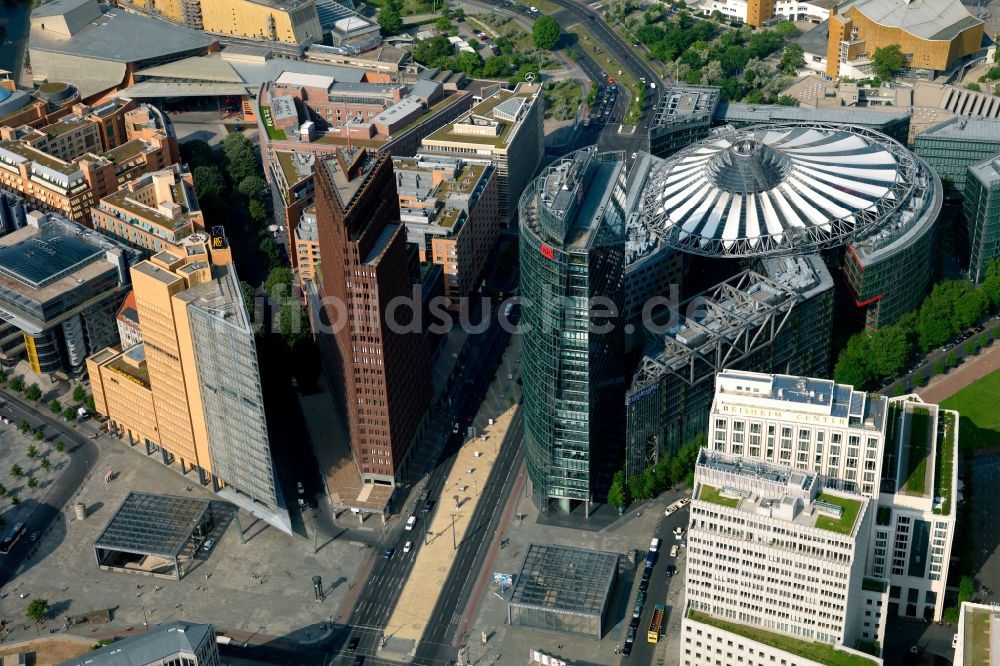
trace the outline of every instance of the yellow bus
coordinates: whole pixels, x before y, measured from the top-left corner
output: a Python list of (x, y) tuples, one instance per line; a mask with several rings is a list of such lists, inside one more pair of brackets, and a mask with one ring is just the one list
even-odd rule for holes
[(664, 615), (665, 611), (665, 604), (657, 604), (654, 609), (647, 635), (648, 642), (654, 644), (658, 643)]

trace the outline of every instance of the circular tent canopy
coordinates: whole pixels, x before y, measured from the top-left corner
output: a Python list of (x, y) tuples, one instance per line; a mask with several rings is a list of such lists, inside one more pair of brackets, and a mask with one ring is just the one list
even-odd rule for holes
[(687, 252), (709, 256), (751, 256), (805, 252), (839, 245), (871, 235), (911, 196), (917, 166), (910, 152), (888, 136), (863, 128), (811, 124), (758, 126), (739, 130), (726, 130), (679, 153), (651, 175), (643, 195), (645, 212), (654, 230), (670, 245)]

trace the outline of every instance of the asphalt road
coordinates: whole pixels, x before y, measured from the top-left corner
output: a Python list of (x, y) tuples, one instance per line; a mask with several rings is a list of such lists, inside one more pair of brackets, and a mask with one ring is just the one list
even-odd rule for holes
[(511, 493), (522, 458), (523, 440), (523, 422), (519, 411), (513, 420), (501, 445), (500, 455), (483, 490), (464, 540), (459, 545), (458, 552), (435, 608), (416, 652), (414, 664), (435, 664), (452, 661), (457, 651), (452, 644), (465, 604), (469, 602), (479, 576), (487, 574), (482, 570), (486, 556), (498, 530), (505, 501)]
[[(418, 493), (414, 491), (399, 516), (418, 515), (417, 529), (408, 532), (403, 528), (404, 519), (389, 525), (373, 543), (375, 560), (348, 620), (346, 630), (339, 632), (333, 644), (334, 663), (350, 664), (357, 655), (368, 657), (374, 655), (384, 628), (399, 598), (404, 583), (412, 568), (412, 562), (424, 541), (430, 515), (422, 512), (418, 502)], [(447, 442), (438, 465), (431, 471), (423, 487), (434, 502), (434, 511), (440, 506), (442, 488), (455, 459), (455, 454), (464, 440), (463, 433), (451, 434), (451, 427), (456, 420), (463, 425), (474, 417), (509, 339), (509, 333), (501, 329), (498, 321), (494, 318), (489, 328), (482, 334), (470, 336), (467, 341), (461, 375), (453, 382), (448, 391), (449, 398), (434, 415), (435, 420), (431, 427), (447, 435)], [(354, 635), (360, 640), (354, 656), (347, 652), (346, 646)], [(497, 471), (502, 465), (494, 469), (483, 493), (489, 488), (495, 493)], [(474, 515), (474, 523), (480, 507), (495, 505), (495, 497), (484, 497)], [(477, 540), (478, 533), (474, 532), (463, 541), (463, 548)], [(414, 542), (412, 553), (403, 553), (403, 546), (407, 540)], [(389, 558), (384, 557), (385, 548), (395, 548), (394, 554)], [(501, 460), (510, 455), (504, 451)], [(445, 637), (441, 643), (449, 642)]]
[[(631, 654), (625, 658), (630, 665), (645, 665), (654, 663), (656, 645), (648, 642), (647, 635), (655, 605), (666, 601), (669, 590), (673, 587), (683, 586), (683, 574), (667, 578), (666, 572), (669, 565), (677, 566), (677, 562), (669, 555), (671, 547), (678, 542), (672, 533), (676, 526), (687, 528), (689, 515), (687, 507), (668, 516), (662, 515), (665, 507), (657, 503), (646, 506), (648, 510), (657, 510), (661, 515), (654, 534), (649, 535), (650, 540), (656, 535), (662, 541), (654, 567), (642, 612)], [(629, 599), (627, 614), (630, 619), (639, 584), (634, 581), (633, 591)], [(663, 626), (665, 630), (671, 615), (681, 610), (667, 605)], [(644, 561), (637, 566), (635, 577), (641, 579)], [(624, 644), (625, 635), (618, 637), (620, 646)], [(665, 640), (665, 631), (661, 635), (660, 641)], [(627, 632), (627, 623), (622, 633)], [(679, 497), (671, 497), (671, 502)], [(683, 556), (683, 549), (679, 555)]]
[(45, 497), (44, 502), (36, 507), (27, 520), (25, 534), (8, 554), (0, 556), (0, 587), (12, 581), (18, 568), (37, 545), (27, 538), (34, 531), (43, 532), (60, 513), (64, 505), (71, 499), (82, 484), (91, 468), (97, 465), (100, 454), (99, 447), (78, 430), (70, 427), (60, 418), (39, 410), (5, 390), (1, 393), (4, 403), (0, 410), (0, 415), (8, 416), (13, 423), (0, 426), (4, 428), (15, 428), (23, 419), (36, 426), (44, 423), (46, 438), (58, 437), (63, 440), (69, 460), (67, 468), (60, 474)]

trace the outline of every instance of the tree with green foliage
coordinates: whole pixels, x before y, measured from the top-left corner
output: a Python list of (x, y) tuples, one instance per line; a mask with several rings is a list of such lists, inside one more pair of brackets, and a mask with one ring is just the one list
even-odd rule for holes
[(281, 307), (278, 317), (278, 330), (289, 349), (294, 349), (311, 338), (311, 332), (306, 309), (295, 299), (288, 299)]
[(970, 356), (976, 354), (977, 350), (976, 344), (974, 340), (968, 340), (964, 346), (964, 350), (966, 354)]
[(774, 103), (780, 105), (784, 106), (795, 107), (799, 106), (799, 100), (791, 95), (780, 95), (775, 98)]
[(977, 340), (978, 345), (981, 349), (985, 347), (990, 343), (990, 337), (986, 332), (982, 332), (979, 336)]
[(54, 414), (58, 414), (62, 409), (60, 402), (56, 399), (52, 399), (48, 405), (50, 410)]
[(65, 444), (64, 443), (61, 439), (57, 439), (54, 445), (55, 450), (60, 453), (64, 452), (65, 448)]
[(256, 294), (254, 288), (248, 283), (240, 279), (240, 288), (245, 307), (246, 307), (249, 319), (252, 323), (256, 323)]
[(607, 501), (609, 505), (620, 507), (624, 507), (626, 503), (625, 490), (625, 474), (624, 470), (617, 470), (613, 476), (611, 485), (608, 491)]
[(796, 35), (799, 32), (794, 23), (785, 21), (787, 22), (782, 22), (775, 26), (774, 30), (778, 35), (784, 39), (788, 39)]
[(10, 475), (16, 479), (22, 478), (23, 474), (23, 468), (17, 464), (13, 464), (10, 470)]
[(0, 497), (2, 497), (6, 496), (7, 492), (7, 488), (2, 484), (0, 484)]
[(946, 368), (943, 360), (939, 359), (934, 362), (932, 367), (934, 374), (939, 375), (944, 373)]
[(914, 375), (913, 382), (915, 387), (920, 387), (924, 386), (926, 382), (926, 378), (923, 372), (919, 371)]
[(26, 455), (31, 460), (35, 459), (38, 455), (38, 448), (33, 444), (28, 447)]
[(207, 142), (198, 139), (184, 141), (180, 143), (179, 150), (182, 163), (187, 164), (192, 171), (200, 166), (215, 166), (215, 154), (213, 149)]
[(384, 36), (391, 36), (400, 34), (404, 29), (404, 23), (398, 10), (388, 7), (383, 9), (379, 12), (377, 20), (380, 27), (381, 31)]
[(33, 476), (29, 476), (27, 480), (27, 485), (30, 489), (34, 489), (38, 487), (38, 483), (37, 479)]
[(532, 27), (532, 41), (537, 48), (548, 51), (554, 49), (558, 43), (561, 33), (561, 28), (555, 19), (549, 15), (544, 15), (535, 21)]
[(964, 85), (964, 87), (968, 90), (975, 92), (982, 92), (982, 88), (979, 84), (974, 82), (971, 82)]
[(88, 394), (85, 388), (82, 384), (76, 384), (73, 389), (72, 398), (75, 402), (81, 403), (85, 401)]
[(50, 608), (49, 602), (42, 598), (34, 598), (28, 605), (26, 611), (26, 616), (31, 620), (37, 624), (43, 623), (47, 618)]
[(946, 357), (945, 363), (948, 368), (954, 367), (957, 363), (956, 357), (954, 352), (949, 352)]
[(51, 467), (51, 461), (47, 456), (40, 459), (39, 463), (43, 470), (49, 471)]
[(225, 189), (225, 182), (218, 168), (214, 165), (202, 165), (194, 168), (192, 175), (194, 183), (196, 196), (200, 200), (211, 198), (217, 198), (221, 196)]
[(975, 591), (975, 584), (973, 579), (968, 576), (962, 576), (960, 580), (958, 596), (958, 603), (959, 607), (963, 603), (971, 601)]
[(258, 248), (262, 264), (265, 269), (270, 270), (276, 267), (284, 265), (280, 248), (269, 235), (265, 235), (260, 241)]
[(33, 383), (25, 389), (25, 398), (32, 401), (38, 401), (42, 396), (42, 391), (37, 385)]
[(238, 188), (239, 192), (249, 200), (263, 201), (267, 192), (267, 185), (264, 179), (258, 175), (252, 174), (242, 179), (239, 183)]
[(446, 16), (439, 16), (435, 22), (435, 26), (439, 33), (448, 33), (452, 27), (452, 23), (450, 19)]
[(294, 277), (291, 269), (287, 266), (279, 266), (274, 268), (270, 271), (265, 279), (263, 286), (265, 295), (271, 300), (281, 302), (292, 294), (292, 289), (294, 281)]
[(11, 493), (9, 497), (12, 506), (18, 506), (21, 502), (20, 496), (15, 493)]
[(893, 396), (902, 396), (905, 392), (905, 386), (900, 382), (896, 382), (893, 386)]
[(72, 422), (78, 419), (78, 412), (74, 407), (70, 406), (65, 408), (62, 415), (65, 420)]
[(786, 74), (793, 75), (799, 70), (806, 66), (803, 47), (796, 43), (790, 43), (785, 46), (779, 66), (779, 69)]
[(224, 138), (221, 145), (226, 171), (233, 182), (238, 183), (250, 176), (257, 175), (259, 171), (256, 152), (250, 140), (240, 132), (231, 132)]
[(87, 409), (91, 414), (96, 413), (96, 406), (95, 401), (93, 395), (88, 395), (86, 401), (86, 405)]
[(31, 430), (31, 425), (27, 420), (23, 420), (18, 424), (18, 429), (21, 433), (26, 434)]
[(898, 44), (893, 44), (878, 48), (874, 52), (872, 59), (871, 66), (873, 72), (876, 76), (884, 81), (890, 80), (906, 65), (906, 59)]
[[(41, 430), (41, 429), (34, 431), (34, 439), (37, 441), (41, 441), (43, 438), (43, 434)], [(69, 409), (73, 409), (71, 408), (66, 408)], [(75, 415), (75, 410), (74, 413)]]
[(12, 380), (11, 378), (9, 385), (12, 390), (19, 394), (23, 392), (25, 388), (25, 384), (24, 379), (16, 375)]
[(267, 210), (265, 206), (261, 201), (255, 199), (248, 202), (248, 212), (251, 219), (258, 227), (262, 225), (268, 220)]

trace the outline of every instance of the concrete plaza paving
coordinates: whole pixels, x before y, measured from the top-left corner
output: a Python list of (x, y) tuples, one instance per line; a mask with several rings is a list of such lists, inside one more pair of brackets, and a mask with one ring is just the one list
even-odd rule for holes
[[(528, 659), (528, 650), (534, 649), (576, 665), (637, 663), (634, 655), (631, 660), (615, 654), (615, 648), (622, 644), (631, 617), (630, 610), (639, 581), (643, 558), (651, 537), (659, 532), (662, 539), (665, 506), (683, 494), (669, 491), (658, 499), (644, 503), (604, 528), (597, 530), (576, 529), (539, 522), (538, 510), (525, 492), (526, 484), (518, 484), (509, 519), (503, 528), (506, 545), (502, 548), (495, 546), (491, 565), (481, 573), (481, 577), (491, 577), (493, 571), (518, 575), (528, 546), (533, 543), (551, 544), (620, 553), (623, 563), (610, 602), (608, 625), (601, 640), (507, 624), (507, 599), (500, 596), (490, 583), (479, 597), (470, 594), (465, 642), (469, 645), (469, 661), (474, 664), (499, 663), (522, 663)], [(652, 604), (665, 602), (668, 610), (663, 637), (655, 647), (653, 662), (655, 666), (679, 664), (680, 613), (674, 611), (682, 606), (686, 555), (683, 549), (677, 559), (669, 561), (678, 567), (665, 599), (647, 599), (645, 614)], [(486, 646), (481, 644), (480, 635), (484, 630), (489, 638)], [(681, 519), (675, 513), (672, 522), (687, 522), (685, 511)], [(657, 564), (655, 575), (662, 576), (665, 564)], [(673, 540), (663, 539), (666, 550), (673, 544)], [(660, 560), (667, 561), (663, 552)]]
[[(98, 570), (92, 545), (129, 491), (135, 490), (210, 499), (214, 496), (191, 479), (182, 476), (118, 440), (103, 436), (98, 441), (102, 451), (100, 462), (92, 468), (81, 490), (40, 538), (36, 551), (24, 562), (13, 581), (4, 588), (3, 614), (10, 622), (4, 643), (36, 636), (36, 629), (24, 619), (27, 605), (33, 598), (44, 598), (52, 605), (52, 619), (41, 631), (63, 630), (64, 616), (110, 607), (114, 610), (111, 624), (71, 626), (70, 632), (93, 637), (119, 635), (178, 618), (214, 624), (221, 631), (233, 632), (257, 644), (276, 638), (306, 645), (324, 636), (362, 560), (363, 552), (354, 541), (340, 540), (318, 543), (319, 551), (314, 555), (312, 539), (289, 537), (241, 512), (238, 517), (247, 543), (241, 544), (237, 522), (232, 522), (208, 558), (197, 562), (181, 581), (157, 579), (136, 575)], [(324, 602), (313, 601), (312, 576), (321, 575), (327, 593)], [(75, 520), (71, 506), (78, 499), (86, 503), (89, 512), (85, 520)], [(116, 479), (106, 484), (103, 477), (106, 469), (116, 472)]]
[[(406, 642), (420, 640), (437, 603), (457, 553), (456, 544), (462, 543), (480, 498), (480, 491), (486, 484), (498, 455), (497, 447), (504, 439), (516, 413), (516, 405), (520, 398), (519, 374), (520, 354), (520, 339), (514, 336), (483, 402), (472, 423), (477, 435), (463, 445), (444, 485), (438, 505), (432, 516), (426, 543), (416, 551), (414, 566), (385, 629), (387, 635)], [(418, 514), (418, 520), (427, 520), (427, 514)], [(420, 535), (423, 530), (415, 530), (415, 534)]]

